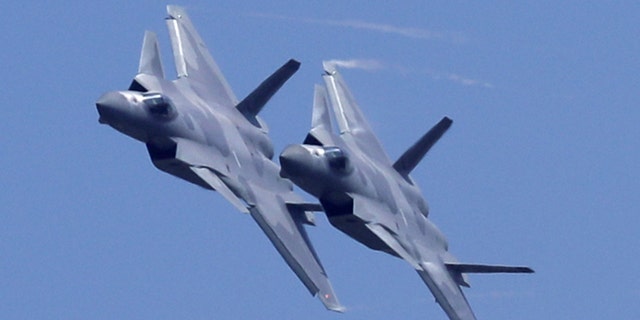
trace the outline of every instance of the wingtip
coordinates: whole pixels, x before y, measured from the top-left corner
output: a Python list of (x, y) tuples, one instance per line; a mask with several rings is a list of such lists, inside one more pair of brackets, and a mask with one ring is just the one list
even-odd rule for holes
[(340, 313), (344, 313), (346, 311), (346, 307), (340, 304), (335, 296), (329, 293), (324, 293), (318, 292), (318, 296), (321, 301), (328, 310)]
[(436, 126), (440, 126), (441, 128), (441, 130), (447, 131), (452, 125), (453, 124), (453, 120), (447, 116), (444, 116), (441, 120)]
[(287, 65), (291, 68), (297, 70), (300, 68), (301, 64), (300, 62), (295, 59), (289, 59), (286, 64)]
[(328, 310), (333, 311), (339, 313), (345, 313), (347, 311), (346, 307), (345, 307), (341, 305), (339, 306), (328, 308)]
[(187, 14), (185, 8), (177, 5), (167, 5), (166, 9), (170, 19), (180, 19)]
[(335, 63), (331, 61), (323, 61), (323, 68), (326, 75), (334, 75), (337, 71), (337, 69)]
[(317, 290), (314, 295), (319, 298), (322, 303), (328, 310), (343, 313), (347, 309), (342, 305), (341, 305), (336, 294), (335, 294), (333, 289), (328, 279), (325, 283), (316, 289)]

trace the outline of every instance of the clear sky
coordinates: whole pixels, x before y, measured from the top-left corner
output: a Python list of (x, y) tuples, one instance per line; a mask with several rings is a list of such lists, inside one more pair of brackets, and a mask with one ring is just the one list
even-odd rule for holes
[[(448, 237), (451, 251), (463, 262), (525, 264), (538, 271), (532, 275), (472, 275), (467, 296), (479, 319), (640, 319), (640, 251), (638, 191), (640, 187), (640, 35), (638, 2), (531, 1), (459, 2), (403, 1), (401, 5), (382, 1), (282, 2), (246, 1), (187, 1), (177, 4), (185, 6), (237, 96), (241, 98), (290, 57), (303, 62), (300, 70), (262, 111), (278, 153), (288, 144), (302, 142), (310, 124), (313, 84), (321, 82), (322, 60), (342, 60), (342, 73), (391, 158), (395, 159), (419, 136), (446, 114), (455, 121), (451, 129), (413, 173), (431, 207), (431, 217)], [(333, 228), (321, 214), (310, 235), (342, 303), (349, 308), (345, 314), (330, 313), (306, 291), (250, 217), (237, 212), (223, 198), (158, 171), (152, 165), (143, 145), (99, 123), (94, 101), (105, 91), (127, 88), (136, 71), (144, 30), (155, 30), (160, 38), (167, 74), (174, 75), (164, 20), (166, 2), (144, 1), (5, 1), (1, 7), (0, 93), (0, 319), (446, 319), (425, 285), (407, 263), (362, 246)]]

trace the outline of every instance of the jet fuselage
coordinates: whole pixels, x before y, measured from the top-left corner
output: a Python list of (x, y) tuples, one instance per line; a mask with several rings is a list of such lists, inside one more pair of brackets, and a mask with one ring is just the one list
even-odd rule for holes
[[(246, 174), (260, 176), (264, 175), (278, 177), (279, 169), (271, 160), (274, 153), (272, 144), (263, 125), (259, 128), (249, 123), (241, 113), (234, 108), (226, 106), (211, 106), (189, 92), (190, 88), (180, 85), (180, 80), (170, 81), (146, 75), (139, 75), (135, 81), (143, 82), (148, 92), (132, 91), (115, 91), (107, 92), (97, 100), (96, 104), (100, 117), (99, 121), (147, 145), (152, 161), (157, 168), (177, 177), (211, 190), (209, 185), (200, 179), (183, 163), (175, 159), (176, 145), (172, 139), (181, 138), (200, 144), (210, 150), (210, 155), (227, 159), (226, 172), (219, 172), (225, 176), (241, 170)], [(277, 185), (284, 185), (289, 191), (292, 185), (289, 181), (282, 179)], [(247, 146), (246, 141), (252, 143), (251, 147)]]
[[(280, 157), (282, 174), (304, 190), (318, 198), (323, 205), (330, 223), (343, 232), (360, 242), (373, 249), (397, 255), (365, 226), (370, 223), (378, 223), (398, 236), (403, 247), (417, 257), (423, 256), (425, 252), (444, 251), (448, 249), (447, 241), (438, 228), (427, 219), (428, 207), (417, 186), (406, 181), (396, 172), (356, 152), (350, 152), (348, 147), (344, 146), (323, 147), (311, 145), (291, 145), (284, 150)], [(371, 210), (357, 210), (358, 201), (354, 201), (354, 197), (363, 197), (376, 205), (376, 214)], [(404, 235), (417, 235), (421, 237), (407, 237)]]
[(137, 73), (128, 90), (108, 92), (99, 98), (96, 104), (100, 117), (99, 122), (110, 126), (122, 133), (144, 143), (153, 163), (158, 169), (204, 188), (216, 191), (239, 211), (251, 216), (287, 264), (311, 294), (318, 297), (327, 309), (337, 311), (343, 310), (307, 234), (305, 226), (315, 223), (310, 212), (320, 210), (319, 204), (307, 202), (293, 191), (293, 184), (280, 176), (279, 166), (271, 160), (274, 154), (273, 146), (267, 135), (268, 129), (258, 115), (271, 98), (299, 68), (300, 63), (292, 58), (264, 80), (242, 100), (238, 100), (183, 7), (168, 5), (166, 19), (177, 76), (177, 80), (167, 81), (160, 56), (160, 48), (156, 33), (149, 31), (145, 32)]

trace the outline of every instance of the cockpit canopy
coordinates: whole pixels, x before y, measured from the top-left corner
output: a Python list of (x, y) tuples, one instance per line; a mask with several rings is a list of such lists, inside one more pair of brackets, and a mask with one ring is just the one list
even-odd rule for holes
[(344, 151), (338, 147), (331, 146), (329, 147), (324, 147), (324, 155), (327, 160), (329, 165), (331, 169), (343, 173), (350, 173), (352, 170), (352, 168), (348, 157)]
[(177, 114), (176, 109), (171, 100), (167, 97), (159, 93), (143, 93), (143, 102), (148, 112), (155, 117), (164, 120), (170, 120), (174, 118)]

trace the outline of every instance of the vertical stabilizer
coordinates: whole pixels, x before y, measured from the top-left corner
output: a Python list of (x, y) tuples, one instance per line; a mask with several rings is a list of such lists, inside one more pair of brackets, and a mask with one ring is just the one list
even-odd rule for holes
[(235, 107), (251, 122), (256, 126), (260, 126), (257, 122), (256, 117), (263, 107), (271, 98), (300, 67), (300, 62), (293, 59), (291, 59), (287, 62), (266, 79)]
[(157, 37), (155, 33), (150, 31), (146, 31), (144, 37), (142, 49), (139, 64), (138, 73), (146, 74), (155, 76), (159, 78), (164, 78), (164, 73), (162, 64), (160, 56), (160, 51), (158, 42)]
[(323, 86), (315, 85), (314, 90), (314, 101), (312, 115), (311, 129), (308, 134), (303, 143), (305, 144), (322, 146), (327, 145), (334, 145), (333, 131), (330, 116), (328, 103), (328, 98), (326, 90)]
[(408, 177), (409, 173), (414, 169), (424, 156), (432, 147), (444, 134), (450, 127), (453, 121), (449, 117), (444, 117), (441, 121), (432, 128), (425, 134), (413, 145), (406, 151), (403, 154), (393, 165), (394, 169), (400, 173), (404, 178)]

